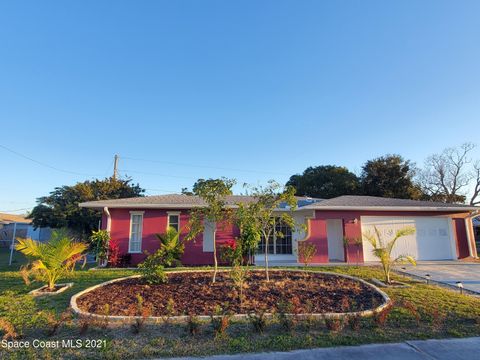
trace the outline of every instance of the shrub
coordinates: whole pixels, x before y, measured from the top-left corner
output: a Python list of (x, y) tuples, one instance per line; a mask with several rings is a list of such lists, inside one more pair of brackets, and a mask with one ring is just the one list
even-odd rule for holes
[(305, 266), (306, 268), (310, 264), (317, 251), (317, 249), (316, 245), (310, 242), (303, 241), (298, 243), (298, 255)]
[(62, 313), (58, 316), (55, 312), (49, 311), (44, 312), (44, 315), (46, 319), (47, 327), (47, 336), (52, 336), (56, 334), (61, 326), (64, 324), (69, 322), (72, 318), (72, 313), (68, 310), (67, 310)]
[(193, 336), (197, 335), (200, 331), (201, 322), (200, 321), (198, 317), (193, 315), (189, 315), (187, 322), (187, 327), (189, 334)]
[(255, 331), (259, 333), (263, 333), (266, 327), (267, 323), (264, 310), (261, 310), (254, 313), (249, 313), (248, 316), (249, 321), (252, 325)]
[(344, 323), (342, 319), (338, 318), (325, 318), (325, 324), (328, 330), (335, 333), (339, 332), (343, 329), (344, 325)]
[(137, 318), (135, 319), (135, 323), (131, 325), (132, 333), (136, 334), (140, 333), (144, 326), (147, 317), (150, 316), (151, 312), (150, 310), (144, 307), (144, 301), (143, 297), (139, 294), (136, 295), (137, 301)]
[(241, 242), (233, 240), (227, 240), (220, 248), (220, 255), (222, 260), (228, 264), (234, 266), (240, 266), (243, 262), (243, 254)]
[(162, 259), (162, 265), (166, 267), (173, 267), (181, 265), (181, 257), (184, 252), (184, 245), (180, 238), (180, 233), (171, 227), (164, 233), (154, 235), (160, 240), (160, 247), (158, 251), (158, 257)]
[(376, 326), (379, 327), (384, 327), (388, 318), (388, 317), (391, 312), (393, 308), (393, 304), (390, 304), (380, 311), (374, 313), (373, 319)]
[(46, 282), (50, 291), (55, 290), (55, 285), (58, 280), (69, 272), (74, 271), (75, 265), (84, 256), (83, 253), (88, 248), (86, 244), (74, 241), (68, 237), (65, 230), (54, 230), (52, 234), (50, 241), (46, 243), (42, 243), (31, 239), (18, 239), (18, 243), (15, 248), (26, 256), (35, 259), (25, 269), (38, 280)]
[(234, 286), (238, 292), (238, 293), (240, 304), (241, 307), (243, 305), (244, 297), (244, 290), (246, 281), (248, 274), (248, 269), (237, 264), (235, 264), (232, 268), (229, 273)]
[(143, 262), (138, 265), (143, 279), (149, 284), (159, 284), (167, 282), (167, 276), (164, 270), (164, 266), (162, 264), (163, 261), (161, 256), (158, 251), (153, 254), (147, 256), (147, 257)]
[(348, 323), (348, 324), (353, 331), (357, 331), (360, 330), (361, 324), (361, 316), (357, 314), (353, 314), (347, 317)]
[(212, 327), (214, 331), (215, 338), (221, 337), (225, 335), (226, 331), (229, 326), (232, 315), (228, 310), (228, 306), (221, 307), (220, 305), (216, 305), (213, 313), (211, 316), (211, 321)]
[(121, 261), (119, 246), (118, 242), (115, 240), (110, 240), (109, 244), (108, 255), (108, 263), (110, 267), (117, 267), (120, 265)]
[(105, 264), (107, 260), (108, 252), (109, 248), (110, 236), (109, 232), (106, 230), (101, 230), (95, 231), (95, 229), (90, 237), (90, 247), (91, 251), (95, 254), (99, 265)]
[(276, 314), (277, 319), (279, 323), (285, 330), (290, 331), (292, 330), (295, 324), (295, 318), (291, 315), (294, 310), (294, 305), (293, 307), (292, 303), (287, 300), (281, 300), (278, 304)]

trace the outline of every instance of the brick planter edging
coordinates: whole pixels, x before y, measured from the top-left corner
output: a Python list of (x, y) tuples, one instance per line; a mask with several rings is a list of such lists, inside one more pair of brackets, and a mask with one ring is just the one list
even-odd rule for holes
[[(376, 286), (362, 279), (354, 277), (349, 275), (330, 272), (313, 271), (309, 270), (283, 269), (271, 269), (271, 271), (311, 272), (311, 273), (331, 275), (346, 278), (360, 282), (369, 287), (381, 295), (383, 299), (383, 303), (374, 309), (353, 312), (337, 313), (317, 313), (295, 314), (288, 314), (286, 316), (304, 318), (327, 319), (340, 319), (351, 316), (368, 317), (380, 312), (390, 304), (391, 300), (388, 295)], [(118, 323), (130, 324), (135, 322), (135, 320), (144, 318), (141, 316), (133, 316), (103, 315), (87, 312), (80, 309), (77, 304), (77, 299), (81, 296), (91, 291), (103, 286), (128, 279), (141, 277), (141, 275), (131, 275), (133, 276), (124, 277), (107, 281), (97, 285), (88, 288), (76, 294), (71, 298), (70, 305), (74, 313), (81, 317), (86, 317), (98, 320), (106, 320)], [(166, 316), (151, 316), (145, 318), (145, 323), (150, 324), (156, 324), (166, 322)], [(185, 315), (167, 317), (169, 322), (182, 323), (188, 321), (189, 316)], [(170, 271), (166, 274), (171, 274), (189, 272), (213, 272), (213, 270), (183, 270), (181, 271)], [(234, 314), (231, 319), (241, 320), (248, 319), (248, 314)], [(199, 315), (195, 317), (201, 321), (207, 321), (211, 319), (211, 315)], [(275, 315), (272, 313), (265, 313), (266, 318), (271, 318)], [(225, 272), (229, 270), (219, 270), (219, 272)], [(255, 272), (260, 270), (251, 270)]]

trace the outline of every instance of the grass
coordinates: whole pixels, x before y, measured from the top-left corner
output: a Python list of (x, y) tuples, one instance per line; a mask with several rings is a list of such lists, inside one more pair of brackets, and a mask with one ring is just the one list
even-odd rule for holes
[[(147, 326), (141, 330), (139, 334), (135, 334), (126, 326), (111, 327), (107, 329), (91, 324), (86, 333), (81, 335), (78, 326), (71, 324), (64, 325), (56, 335), (48, 337), (44, 328), (37, 327), (25, 333), (24, 340), (41, 339), (51, 341), (70, 339), (104, 339), (100, 348), (78, 348), (6, 350), (0, 348), (0, 359), (130, 359), (177, 356), (203, 356), (230, 353), (269, 351), (281, 351), (304, 348), (400, 341), (416, 339), (480, 336), (480, 299), (439, 287), (407, 280), (411, 287), (407, 288), (386, 289), (387, 294), (397, 302), (408, 301), (416, 311), (394, 307), (384, 326), (377, 326), (372, 319), (362, 319), (360, 329), (354, 330), (347, 326), (340, 332), (331, 332), (321, 320), (309, 325), (298, 323), (292, 331), (284, 330), (278, 322), (270, 322), (263, 334), (255, 333), (251, 324), (245, 321), (235, 322), (228, 328), (225, 336), (215, 338), (210, 323), (205, 323), (201, 325), (199, 334), (193, 337), (188, 333), (186, 325), (178, 324)], [(131, 275), (136, 272), (129, 270), (112, 270), (92, 271), (82, 270), (74, 273), (65, 280), (74, 282), (74, 287), (57, 296), (35, 299), (36, 311), (51, 311), (58, 314), (67, 309), (70, 297), (75, 293), (95, 284), (115, 278)], [(18, 298), (40, 285), (36, 282), (26, 287), (17, 271), (7, 271), (3, 268), (0, 274), (0, 301), (8, 297), (9, 291), (13, 291)], [(312, 267), (311, 270), (349, 274), (368, 280), (374, 277), (381, 278), (381, 271), (376, 267), (334, 266), (332, 267)], [(420, 316), (418, 323), (415, 317), (415, 312)], [(404, 280), (403, 277), (394, 276), (398, 280)]]

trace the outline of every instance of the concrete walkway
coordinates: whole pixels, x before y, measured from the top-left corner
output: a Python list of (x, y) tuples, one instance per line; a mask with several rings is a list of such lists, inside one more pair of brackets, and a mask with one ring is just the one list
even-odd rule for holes
[[(287, 352), (276, 352), (249, 354), (227, 355), (218, 355), (209, 357), (209, 359), (220, 360), (243, 360), (247, 359), (260, 360), (363, 360), (369, 359), (394, 360), (472, 360), (478, 358), (480, 346), (480, 336), (475, 338), (453, 339), (414, 341), (409, 341), (401, 343), (383, 344), (376, 344), (357, 346), (312, 349)], [(201, 359), (203, 358), (177, 358), (177, 360), (188, 360)]]
[(397, 270), (426, 279), (424, 275), (430, 274), (430, 279), (433, 281), (455, 286), (457, 281), (461, 281), (465, 289), (475, 292), (480, 294), (480, 263), (464, 263), (451, 261), (453, 262), (419, 262), (417, 266), (407, 265), (401, 266), (406, 268), (403, 271), (400, 266)]

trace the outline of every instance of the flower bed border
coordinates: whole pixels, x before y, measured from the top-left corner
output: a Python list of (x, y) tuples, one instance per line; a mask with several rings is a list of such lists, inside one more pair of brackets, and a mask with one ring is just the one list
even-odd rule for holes
[(51, 292), (45, 292), (41, 290), (48, 288), (48, 285), (45, 285), (39, 288), (33, 290), (28, 293), (29, 294), (35, 297), (46, 296), (51, 296), (59, 294), (65, 291), (73, 286), (73, 282), (69, 282), (71, 283), (63, 283), (55, 284), (55, 286), (60, 287), (58, 290)]
[[(381, 295), (383, 299), (383, 303), (376, 308), (372, 309), (354, 312), (334, 313), (315, 313), (287, 314), (287, 316), (303, 318), (312, 317), (318, 319), (342, 319), (346, 317), (353, 316), (368, 317), (380, 312), (391, 304), (391, 300), (388, 295), (376, 286), (362, 279), (348, 275), (330, 272), (292, 269), (270, 269), (270, 271), (280, 271), (303, 272), (331, 275), (345, 278), (361, 282)], [(81, 296), (100, 287), (113, 283), (129, 279), (142, 277), (140, 275), (131, 275), (133, 276), (124, 277), (107, 281), (88, 288), (72, 296), (70, 303), (72, 309), (79, 317), (86, 317), (98, 320), (107, 320), (117, 323), (132, 324), (138, 319), (144, 319), (140, 316), (102, 315), (88, 312), (80, 309), (77, 304), (77, 299)], [(151, 324), (165, 323), (165, 316), (150, 316), (144, 318), (146, 324)], [(170, 316), (167, 321), (178, 323), (183, 323), (188, 321), (189, 315)], [(169, 271), (168, 274), (195, 272), (213, 272), (213, 270), (182, 270), (178, 271)], [(234, 314), (231, 319), (241, 320), (248, 319), (248, 314)], [(211, 315), (198, 315), (197, 318), (201, 321), (207, 321), (211, 319)], [(266, 318), (271, 318), (275, 315), (272, 313), (265, 313)], [(219, 272), (225, 272), (229, 270), (219, 270)], [(254, 271), (262, 271), (260, 270), (251, 270)]]

